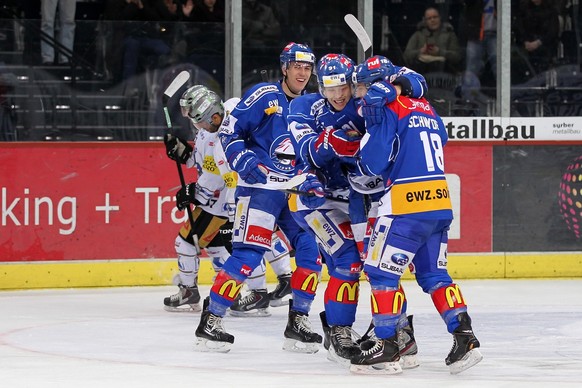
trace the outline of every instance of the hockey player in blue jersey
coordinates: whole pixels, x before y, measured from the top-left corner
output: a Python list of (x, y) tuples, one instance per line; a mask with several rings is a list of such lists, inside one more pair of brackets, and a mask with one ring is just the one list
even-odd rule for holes
[[(376, 93), (376, 104), (380, 99), (383, 104), (395, 100), (398, 95), (417, 98), (422, 98), (428, 89), (425, 79), (422, 75), (405, 67), (396, 66), (384, 56), (377, 55), (369, 58), (357, 66), (352, 75), (352, 80), (355, 90), (355, 95), (359, 104), (372, 86)], [(417, 356), (418, 350), (414, 335), (412, 315), (407, 316), (407, 300), (401, 284), (399, 290), (404, 297), (402, 313), (398, 320), (397, 331), (397, 339), (400, 355), (400, 364), (403, 369), (410, 369), (420, 366)], [(364, 248), (367, 248), (377, 214), (378, 203), (383, 193), (376, 193), (370, 197), (370, 209), (368, 213), (368, 226), (364, 240)], [(372, 321), (368, 330), (362, 338), (366, 339), (374, 336), (374, 326)]]
[(281, 189), (296, 172), (294, 151), (287, 127), (288, 102), (303, 93), (312, 73), (315, 60), (312, 50), (304, 45), (291, 43), (285, 47), (280, 56), (283, 80), (272, 83), (260, 83), (249, 89), (222, 124), (219, 134), (229, 165), (239, 176), (236, 192), (236, 212), (232, 239), (233, 251), (214, 281), (209, 297), (205, 301), (200, 323), (196, 331), (196, 350), (226, 352), (230, 350), (235, 337), (225, 331), (222, 324), (222, 318), (239, 293), (244, 281), (261, 261), (264, 252), (270, 248), (272, 235), (275, 225), (279, 227), (295, 250), (296, 269), (291, 277), (292, 298), (285, 335), (284, 350), (312, 353), (317, 351), (322, 340), (320, 335), (312, 331), (307, 313), (314, 296), (321, 268), (318, 249), (312, 237), (298, 226), (291, 216), (286, 195)]
[(364, 119), (356, 112), (357, 106), (352, 97), (351, 76), (355, 66), (352, 60), (342, 54), (328, 54), (319, 60), (317, 73), (320, 92), (302, 96), (291, 102), (288, 120), (300, 166), (308, 172), (306, 180), (298, 189), (316, 194), (311, 196), (293, 196), (289, 201), (294, 216), (300, 225), (314, 236), (324, 257), (330, 278), (324, 293), (325, 312), (321, 314), (325, 336), (324, 346), (328, 351), (328, 359), (348, 365), (351, 357), (360, 351), (353, 341), (351, 327), (355, 320), (362, 264), (356, 240), (362, 242), (367, 220), (364, 194), (351, 189), (348, 176), (354, 168), (355, 154), (358, 150), (358, 143), (350, 140), (361, 137), (364, 131)]
[(452, 374), (459, 373), (481, 361), (482, 356), (478, 349), (480, 345), (473, 332), (465, 301), (458, 285), (454, 283), (447, 271), (447, 234), (453, 217), (447, 182), (445, 177), (443, 148), (448, 139), (447, 132), (441, 119), (426, 99), (416, 99), (400, 96), (388, 104), (384, 104), (385, 93), (381, 85), (374, 84), (363, 99), (367, 131), (360, 143), (360, 156), (361, 166), (368, 175), (382, 175), (385, 186), (385, 191), (380, 203), (364, 266), (372, 291), (372, 313), (375, 336), (361, 344), (361, 353), (351, 358), (351, 372), (366, 374), (393, 374), (401, 372), (399, 349), (397, 341), (397, 324), (401, 313), (404, 297), (399, 289), (399, 281), (408, 265), (423, 291), (428, 293), (454, 339), (453, 347), (445, 360)]
[[(382, 178), (378, 177), (367, 177), (357, 173), (355, 154), (358, 150), (358, 140), (365, 131), (364, 119), (358, 112), (357, 100), (352, 98), (352, 77), (355, 67), (353, 61), (342, 54), (327, 54), (318, 63), (318, 80), (320, 92), (299, 97), (291, 103), (288, 121), (299, 158), (304, 168), (314, 172), (309, 174), (306, 182), (300, 187), (300, 191), (311, 191), (316, 195), (294, 198), (294, 215), (300, 224), (314, 234), (323, 253), (330, 277), (325, 293), (325, 311), (320, 314), (324, 328), (325, 338), (324, 346), (328, 349), (328, 359), (346, 364), (358, 350), (352, 339), (351, 327), (355, 319), (361, 266), (360, 256), (364, 248), (363, 240), (367, 224), (367, 197), (374, 199), (383, 192)], [(384, 76), (389, 77), (394, 69), (385, 65), (392, 63), (381, 63)], [(409, 336), (408, 350), (414, 347), (414, 338)], [(423, 77), (412, 72), (407, 76)], [(415, 79), (404, 81), (410, 85)], [(349, 204), (341, 200), (349, 200)]]

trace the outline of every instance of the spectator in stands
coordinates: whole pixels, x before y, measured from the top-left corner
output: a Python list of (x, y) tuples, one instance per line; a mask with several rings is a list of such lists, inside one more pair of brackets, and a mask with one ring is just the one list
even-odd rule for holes
[(408, 67), (413, 68), (421, 73), (438, 72), (446, 71), (444, 72), (457, 73), (460, 60), (459, 46), (457, 37), (451, 24), (447, 22), (443, 23), (439, 11), (433, 7), (428, 7), (425, 11), (423, 19), (418, 25), (417, 30), (409, 40), (404, 53), (404, 59)]
[(261, 48), (267, 46), (277, 46), (278, 49), (281, 32), (279, 20), (278, 22), (273, 11), (270, 7), (256, 0), (244, 0), (242, 8), (242, 25), (243, 45), (252, 48)]
[(213, 0), (186, 0), (185, 4), (187, 5), (192, 4), (192, 11), (188, 13), (184, 12), (186, 21), (218, 23), (224, 23), (225, 12), (224, 7), (221, 1)]
[(557, 55), (557, 50), (559, 35), (559, 20), (557, 10), (549, 0), (521, 0), (515, 28), (516, 42), (525, 52), (528, 59), (535, 72), (539, 73), (548, 69), (552, 61)]
[(190, 22), (205, 23), (196, 27), (188, 23), (184, 24), (183, 34), (185, 43), (187, 43), (187, 50), (188, 54), (198, 51), (223, 51), (224, 43), (224, 24), (225, 12), (223, 4), (215, 0), (186, 0), (185, 5), (182, 9), (184, 14), (184, 22)]
[(179, 20), (178, 7), (172, 0), (109, 0), (108, 6), (106, 10), (106, 17), (115, 20), (123, 21), (116, 25), (117, 29), (117, 42), (122, 42), (121, 50), (122, 64), (122, 79), (126, 80), (134, 76), (137, 72), (140, 61), (153, 61), (156, 67), (161, 61), (170, 57), (173, 38), (172, 22)]
[(466, 67), (463, 77), (461, 92), (464, 98), (470, 99), (480, 92), (481, 83), (481, 79), (485, 65), (488, 64), (495, 81), (497, 77), (496, 65), (497, 59), (496, 51), (497, 43), (497, 33), (496, 0), (465, 0), (463, 10), (462, 21), (461, 36), (467, 39), (466, 54)]
[[(182, 8), (184, 15), (181, 25), (181, 32), (179, 41), (174, 46), (174, 52), (182, 62), (192, 63), (204, 70), (220, 84), (220, 89), (224, 90), (224, 64), (225, 28), (224, 24), (225, 16), (224, 0), (185, 0), (185, 7)], [(186, 8), (191, 4), (192, 8)]]
[[(44, 38), (54, 39), (56, 43), (60, 44), (69, 51), (67, 55), (57, 48), (57, 56), (59, 64), (67, 64), (73, 51), (75, 30), (76, 25), (75, 20), (76, 4), (76, 0), (41, 0), (41, 30), (44, 37), (41, 41), (41, 57), (43, 65), (52, 65), (55, 61), (55, 43)], [(58, 9), (58, 32), (55, 39), (55, 25)]]

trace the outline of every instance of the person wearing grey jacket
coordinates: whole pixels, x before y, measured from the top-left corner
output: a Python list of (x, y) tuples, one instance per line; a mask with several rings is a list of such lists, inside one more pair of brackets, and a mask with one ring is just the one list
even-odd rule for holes
[(455, 73), (459, 70), (458, 66), (461, 58), (458, 39), (451, 24), (442, 22), (439, 11), (435, 7), (430, 7), (425, 10), (423, 21), (419, 23), (417, 31), (412, 35), (407, 44), (404, 54), (404, 59), (408, 67), (413, 68), (420, 73), (439, 72), (443, 72)]

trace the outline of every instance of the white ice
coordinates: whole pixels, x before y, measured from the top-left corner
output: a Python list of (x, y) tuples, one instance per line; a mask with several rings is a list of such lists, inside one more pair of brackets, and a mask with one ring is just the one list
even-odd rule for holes
[[(453, 342), (428, 296), (412, 281), (405, 281), (409, 314), (413, 314), (421, 367), (391, 376), (369, 376), (353, 375), (346, 369), (327, 360), (324, 348), (314, 355), (289, 353), (281, 350), (288, 307), (271, 308), (272, 316), (267, 318), (225, 318), (225, 326), (235, 337), (233, 348), (227, 355), (193, 352), (194, 330), (199, 321), (199, 313), (169, 313), (162, 309), (162, 298), (176, 292), (175, 287), (151, 287), (17, 291), (0, 291), (0, 388), (132, 387), (344, 387), (531, 387), (582, 386), (582, 279), (559, 280), (459, 280), (484, 357), (481, 363), (458, 375), (451, 375), (443, 362)], [(355, 330), (363, 333), (370, 322), (369, 286), (363, 283)], [(310, 318), (315, 329), (322, 333), (318, 314), (322, 309), (325, 284), (321, 284)], [(210, 286), (201, 286), (201, 293), (207, 296)]]

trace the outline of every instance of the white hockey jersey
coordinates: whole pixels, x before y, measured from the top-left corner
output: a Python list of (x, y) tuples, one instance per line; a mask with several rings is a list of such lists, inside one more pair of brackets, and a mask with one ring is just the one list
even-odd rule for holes
[[(197, 205), (207, 212), (216, 216), (227, 217), (232, 221), (234, 219), (235, 201), (234, 197), (237, 181), (237, 173), (230, 170), (218, 136), (218, 132), (213, 133), (203, 130), (198, 130), (195, 139), (194, 151), (186, 166), (190, 167), (196, 165), (198, 176), (195, 198), (205, 205)], [(240, 99), (236, 98), (228, 99), (224, 104), (225, 110), (224, 120), (230, 112)]]

